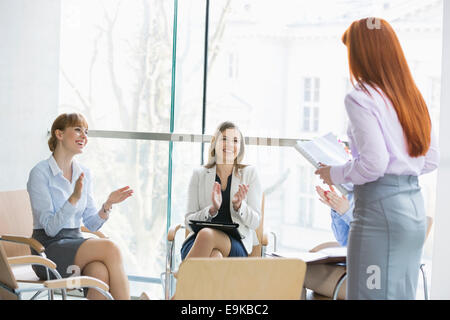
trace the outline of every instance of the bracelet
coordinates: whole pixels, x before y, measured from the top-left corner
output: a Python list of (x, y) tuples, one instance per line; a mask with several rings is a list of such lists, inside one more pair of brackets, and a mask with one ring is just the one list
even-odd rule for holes
[(104, 213), (109, 215), (109, 214), (111, 211), (112, 206), (110, 209), (106, 210), (105, 208), (105, 204), (103, 204), (102, 207), (102, 209)]
[(209, 217), (212, 219), (216, 217), (219, 213), (219, 209), (214, 215), (210, 215), (209, 213)]

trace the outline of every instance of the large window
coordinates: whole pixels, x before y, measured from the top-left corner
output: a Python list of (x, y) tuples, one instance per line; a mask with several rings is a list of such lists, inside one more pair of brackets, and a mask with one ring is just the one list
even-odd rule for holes
[[(87, 118), (91, 130), (140, 131), (168, 132), (170, 122), (173, 12), (173, 1), (136, 1), (65, 0), (62, 4), (60, 91), (60, 112), (72, 111), (83, 113)], [(167, 209), (169, 144), (165, 142), (142, 140), (127, 140), (90, 138), (86, 152), (80, 159), (92, 171), (94, 178), (94, 193), (99, 206), (104, 201), (110, 192), (120, 187), (128, 185), (135, 190), (133, 197), (114, 208), (110, 220), (103, 226), (103, 231), (119, 245), (123, 254), (127, 273), (132, 276), (144, 276), (157, 279), (164, 268), (165, 256), (165, 240)], [(153, 291), (155, 297), (162, 292), (160, 286), (151, 286), (145, 290)], [(140, 294), (134, 282), (131, 287), (133, 296)]]
[[(61, 45), (60, 111), (79, 111), (87, 116), (91, 129), (117, 131), (170, 132), (172, 121), (175, 133), (211, 134), (222, 120), (234, 121), (247, 137), (261, 137), (307, 139), (332, 131), (345, 141), (348, 121), (343, 103), (345, 95), (350, 90), (346, 49), (340, 37), (353, 20), (368, 16), (380, 16), (386, 18), (396, 30), (415, 80), (428, 102), (435, 127), (439, 111), (442, 0), (418, 1), (394, 0), (389, 1), (223, 0), (210, 1), (209, 13), (203, 0), (182, 1), (150, 0), (109, 1), (93, 0), (64, 0), (62, 8)], [(203, 154), (200, 142), (177, 142), (170, 146), (168, 141), (91, 138), (88, 150), (82, 159), (95, 175), (95, 194), (100, 204), (110, 190), (127, 184), (135, 189), (135, 196), (115, 209), (110, 221), (105, 225), (105, 232), (119, 244), (125, 254), (128, 274), (157, 279), (164, 270), (165, 238), (168, 223), (183, 223), (186, 207), (187, 187), (193, 169), (201, 165), (210, 144), (205, 144)], [(334, 239), (330, 226), (330, 210), (318, 201), (314, 186), (320, 184), (311, 167), (293, 148), (280, 146), (250, 145), (244, 161), (257, 167), (266, 194), (265, 227), (278, 234), (278, 249), (310, 249), (316, 244)], [(435, 173), (421, 178), (428, 214), (434, 215)], [(425, 247), (424, 258), (431, 259), (431, 236)], [(178, 3), (176, 31), (178, 36), (173, 38), (175, 3)], [(207, 71), (205, 75), (205, 32), (208, 28), (207, 47)], [(153, 285), (156, 297), (163, 291)]]

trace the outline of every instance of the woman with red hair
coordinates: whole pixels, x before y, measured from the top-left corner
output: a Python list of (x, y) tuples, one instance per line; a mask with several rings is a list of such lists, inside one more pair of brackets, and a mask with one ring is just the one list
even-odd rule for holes
[(439, 153), (427, 106), (413, 79), (398, 39), (393, 29), (384, 19), (368, 18), (353, 22), (341, 39), (347, 47), (350, 73), (354, 89), (345, 97), (345, 105), (349, 120), (348, 134), (353, 160), (341, 166), (323, 166), (316, 171), (327, 185), (353, 183), (355, 200), (354, 219), (351, 225), (348, 243), (347, 270), (347, 299), (415, 299), (421, 255), (426, 233), (426, 217), (424, 204), (417, 176), (436, 170), (438, 165)]

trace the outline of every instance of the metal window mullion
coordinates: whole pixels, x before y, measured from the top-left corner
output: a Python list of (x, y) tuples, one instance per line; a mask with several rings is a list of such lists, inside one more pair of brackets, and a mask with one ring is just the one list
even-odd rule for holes
[[(209, 11), (210, 1), (206, 0), (205, 24), (204, 50), (204, 54), (203, 77), (203, 84), (202, 107), (202, 135), (206, 134), (205, 133), (206, 121), (206, 108), (207, 86), (207, 78), (208, 58), (208, 54), (209, 20)], [(201, 148), (201, 165), (205, 164), (204, 163), (204, 144), (202, 141)]]
[[(90, 130), (89, 137), (94, 138), (121, 139), (138, 140), (160, 141), (183, 142), (208, 143), (212, 137), (211, 135), (192, 134), (167, 133), (147, 132), (121, 131), (95, 130)], [(310, 139), (277, 138), (272, 137), (244, 137), (246, 145), (252, 145), (282, 147), (292, 147), (299, 141), (309, 141)]]
[[(171, 95), (171, 102), (170, 125), (170, 136), (173, 137), (175, 115), (174, 111), (175, 103), (175, 91), (176, 69), (176, 55), (177, 33), (177, 24), (178, 4), (178, 0), (174, 0), (174, 11), (173, 34), (172, 62)], [(171, 202), (172, 180), (173, 148), (173, 142), (170, 138), (169, 143), (169, 148), (168, 181), (168, 196), (167, 203), (166, 226), (166, 235), (170, 227), (171, 221)]]

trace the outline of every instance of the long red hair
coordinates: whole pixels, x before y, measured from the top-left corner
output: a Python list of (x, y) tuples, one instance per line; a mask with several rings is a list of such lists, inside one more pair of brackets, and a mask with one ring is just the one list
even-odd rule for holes
[(431, 137), (431, 122), (427, 106), (414, 81), (399, 41), (393, 29), (387, 21), (379, 18), (365, 18), (352, 23), (342, 36), (343, 43), (347, 46), (350, 74), (352, 83), (356, 82), (366, 93), (370, 95), (366, 85), (370, 86), (376, 90), (380, 89), (393, 105), (404, 132), (408, 148), (408, 152), (411, 157), (417, 157), (425, 155), (429, 148)]

